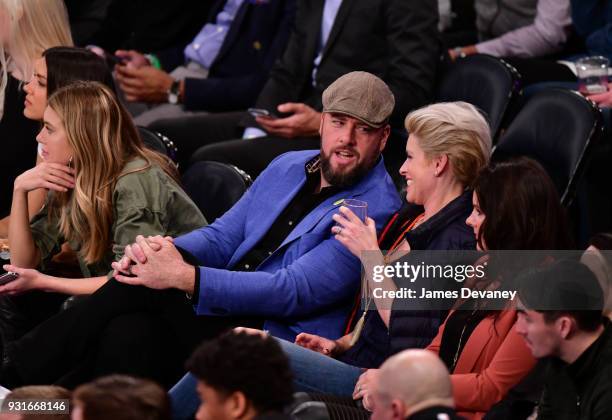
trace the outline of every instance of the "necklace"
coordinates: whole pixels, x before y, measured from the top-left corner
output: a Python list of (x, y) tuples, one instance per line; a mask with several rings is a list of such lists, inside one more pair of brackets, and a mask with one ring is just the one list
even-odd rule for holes
[(457, 363), (460, 353), (462, 341), (469, 322), (470, 322), (472, 318), (475, 314), (478, 309), (476, 307), (468, 317), (464, 325), (459, 339), (457, 348), (455, 354), (453, 358), (453, 362), (451, 367), (450, 372), (453, 373)]

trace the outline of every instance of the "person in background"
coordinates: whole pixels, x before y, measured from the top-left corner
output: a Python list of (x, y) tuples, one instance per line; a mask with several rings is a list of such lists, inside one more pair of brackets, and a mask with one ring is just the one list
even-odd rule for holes
[(82, 385), (75, 389), (72, 398), (72, 420), (104, 420), (108, 419), (119, 420), (170, 420), (170, 403), (164, 390), (158, 385), (152, 381), (121, 375), (111, 375), (99, 378), (89, 383)]
[(262, 337), (241, 333), (229, 332), (216, 339), (205, 343), (197, 348), (187, 363), (187, 368), (197, 379), (197, 392), (200, 398), (200, 405), (195, 416), (196, 420), (277, 420), (290, 419), (281, 413), (293, 400), (292, 376), (288, 361), (277, 342), (269, 337)]
[[(34, 165), (36, 157), (36, 146), (35, 137), (40, 128), (39, 121), (42, 115), (32, 119), (24, 114), (24, 103), (27, 97), (20, 87), (32, 78), (35, 61), (40, 58), (44, 50), (56, 46), (72, 46), (72, 40), (65, 8), (62, 0), (0, 0), (0, 137), (3, 145), (0, 157), (0, 165), (3, 169), (3, 181), (0, 185), (0, 220), (9, 215), (12, 196), (12, 183), (17, 176)], [(7, 221), (0, 221), (0, 238), (6, 238), (8, 226)], [(30, 210), (30, 216), (39, 210), (43, 200), (40, 196)]]
[(455, 414), (451, 380), (447, 369), (443, 362), (431, 352), (424, 350), (412, 349), (403, 351), (386, 360), (381, 367), (377, 380), (373, 385), (372, 396), (374, 409), (371, 418), (373, 420), (457, 420), (461, 419)]
[(549, 367), (543, 393), (538, 408), (537, 418), (541, 420), (566, 420), (607, 419), (612, 418), (612, 330), (609, 320), (602, 315), (604, 300), (601, 288), (594, 274), (585, 266), (576, 261), (562, 260), (550, 266), (529, 272), (519, 280), (519, 313), (515, 332), (523, 337), (533, 356), (538, 359), (549, 358)]
[[(71, 420), (70, 409), (70, 404), (71, 392), (63, 387), (52, 385), (32, 385), (13, 389), (6, 395), (2, 401), (2, 411), (0, 414), (0, 420)], [(11, 410), (10, 402), (22, 401), (30, 402), (28, 401), (53, 400), (59, 404), (56, 409), (62, 413), (51, 414), (45, 411), (25, 413), (19, 413), (20, 410)]]
[[(293, 24), (296, 6), (296, 0), (270, 0), (263, 2), (240, 0), (226, 0), (215, 3), (211, 17), (189, 44), (182, 43), (154, 54), (145, 54), (132, 50), (119, 50), (114, 53), (121, 62), (115, 67), (117, 80), (126, 99), (131, 102), (127, 107), (135, 117), (136, 124), (147, 126), (159, 119), (179, 117), (198, 113), (235, 111), (245, 109), (253, 105), (267, 78), (269, 70), (284, 50)], [(180, 148), (178, 152), (185, 155), (182, 161), (186, 163), (193, 150)]]
[[(28, 119), (36, 122), (36, 133), (32, 133), (32, 138), (27, 140), (27, 143), (36, 143), (35, 138), (43, 119), (44, 111), (47, 105), (47, 100), (56, 90), (77, 80), (88, 80), (101, 82), (115, 92), (115, 87), (112, 75), (104, 61), (94, 54), (84, 49), (72, 47), (52, 47), (42, 52), (42, 56), (34, 61), (34, 68), (30, 79), (23, 89), (26, 94), (23, 115)], [(30, 218), (39, 212), (43, 205), (47, 193), (47, 189), (38, 189), (28, 192), (28, 204)], [(8, 237), (9, 215), (0, 220), (0, 237)], [(36, 164), (42, 163), (39, 152), (36, 156)]]
[[(320, 143), (319, 131), (322, 111), (321, 94), (332, 83), (344, 74), (354, 71), (365, 71), (377, 75), (388, 84), (396, 99), (396, 106), (389, 122), (393, 130), (403, 131), (403, 119), (409, 111), (430, 103), (432, 99), (440, 49), (436, 24), (438, 18), (436, 1), (428, 0), (395, 1), (371, 0), (339, 1), (300, 0), (295, 22), (285, 52), (273, 68), (253, 107), (271, 115), (254, 118), (245, 111), (161, 120), (150, 127), (174, 140), (179, 148), (194, 151), (190, 161), (211, 160), (236, 165), (254, 178), (277, 156), (288, 151), (318, 148)], [(385, 152), (385, 160), (390, 172), (395, 174), (402, 162), (403, 132), (392, 137)]]
[(475, 0), (476, 20), (480, 41), (474, 45), (458, 47), (448, 50), (452, 60), (478, 53), (488, 54), (499, 57), (519, 57), (523, 58), (548, 56), (558, 52), (563, 48), (569, 34), (571, 25), (570, 6), (570, 0)]

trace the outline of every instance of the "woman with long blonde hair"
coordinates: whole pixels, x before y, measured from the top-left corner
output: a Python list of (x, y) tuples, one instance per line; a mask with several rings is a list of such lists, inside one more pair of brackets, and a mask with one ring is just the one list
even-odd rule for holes
[[(3, 153), (0, 157), (0, 164), (6, 182), (0, 183), (0, 218), (7, 216), (10, 208), (13, 181), (17, 175), (34, 165), (36, 157), (36, 145), (34, 138), (40, 128), (39, 121), (43, 116), (24, 115), (25, 94), (21, 88), (30, 80), (34, 71), (34, 64), (48, 48), (56, 46), (73, 46), (67, 12), (62, 0), (0, 0), (0, 139)], [(30, 216), (39, 210), (44, 200), (44, 191), (30, 193)], [(9, 222), (3, 218), (0, 222), (0, 237), (5, 237)]]
[[(18, 176), (15, 182), (9, 229), (9, 239), (11, 243), (11, 264), (3, 267), (20, 275), (17, 279), (0, 287), (0, 294), (11, 294), (34, 290), (43, 290), (72, 295), (92, 293), (109, 279), (111, 262), (122, 257), (125, 246), (133, 241), (137, 234), (171, 236), (177, 236), (202, 226), (206, 223), (204, 217), (178, 184), (176, 170), (166, 157), (145, 148), (129, 115), (109, 88), (98, 82), (77, 82), (57, 90), (49, 99), (44, 115), (44, 126), (37, 137), (44, 162)], [(53, 255), (65, 240), (77, 254), (84, 278), (78, 279), (57, 278), (42, 273)], [(28, 215), (28, 192), (40, 188), (49, 189), (49, 194), (44, 208), (30, 221)]]

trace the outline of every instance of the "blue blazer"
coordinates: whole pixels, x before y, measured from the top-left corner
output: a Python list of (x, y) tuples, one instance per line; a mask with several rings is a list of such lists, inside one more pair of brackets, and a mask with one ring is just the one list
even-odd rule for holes
[[(211, 66), (208, 77), (204, 79), (185, 78), (184, 107), (189, 110), (203, 110), (215, 112), (243, 110), (253, 105), (268, 76), (269, 71), (276, 60), (283, 52), (288, 41), (290, 31), (293, 26), (296, 9), (296, 0), (270, 0), (266, 2), (258, 2), (251, 0), (246, 0), (239, 9), (226, 36), (219, 52)], [(185, 62), (184, 52), (185, 44), (164, 51), (156, 52), (164, 69), (169, 71)], [(225, 4), (225, 0), (217, 2), (212, 8), (208, 21), (213, 23)]]
[(368, 202), (368, 215), (375, 220), (378, 230), (400, 206), (400, 199), (382, 160), (359, 183), (328, 198), (300, 221), (278, 249), (253, 272), (232, 271), (233, 267), (253, 248), (269, 229), (279, 215), (306, 182), (305, 164), (320, 152), (308, 150), (286, 153), (275, 159), (245, 194), (227, 213), (210, 225), (177, 238), (175, 244), (193, 255), (200, 263), (200, 292), (196, 312), (202, 315), (244, 315), (266, 319), (264, 327), (274, 335), (292, 341), (298, 333), (305, 331), (334, 339), (341, 336), (354, 298), (360, 287), (361, 263), (331, 233), (333, 214), (337, 213), (338, 199), (355, 198)]

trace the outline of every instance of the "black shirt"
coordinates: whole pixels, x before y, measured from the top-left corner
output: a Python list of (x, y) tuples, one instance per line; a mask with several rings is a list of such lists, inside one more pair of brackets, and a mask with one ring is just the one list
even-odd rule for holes
[(475, 300), (468, 300), (449, 316), (443, 333), (439, 352), (439, 356), (452, 374), (456, 366), (458, 360), (468, 339), (482, 319), (488, 315), (488, 311), (475, 309)]
[(321, 179), (320, 166), (320, 158), (317, 157), (307, 163), (305, 168), (306, 176), (306, 181), (301, 189), (281, 213), (261, 240), (232, 268), (237, 271), (255, 271), (257, 267), (277, 249), (302, 219), (325, 200), (340, 191), (338, 187), (331, 186), (323, 188), (319, 191)]

